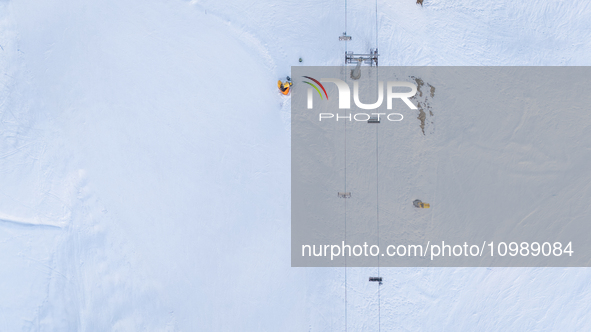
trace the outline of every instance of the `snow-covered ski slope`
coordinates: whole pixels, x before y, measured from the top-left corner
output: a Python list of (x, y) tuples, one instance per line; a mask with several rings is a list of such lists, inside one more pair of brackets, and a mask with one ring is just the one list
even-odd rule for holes
[[(345, 31), (345, 7), (343, 1), (165, 1), (145, 0), (87, 2), (60, 0), (38, 1), (0, 1), (0, 331), (344, 331), (344, 270), (290, 268), (290, 156), (289, 99), (277, 94), (276, 79), (289, 74), (291, 65), (328, 65), (341, 65), (345, 45), (336, 38)], [(459, 1), (425, 0), (422, 9), (414, 0), (378, 1), (378, 43), (381, 65), (591, 65), (591, 4), (586, 1)], [(382, 331), (591, 331), (590, 292), (591, 273), (588, 269), (480, 268), (401, 268), (382, 269), (381, 324)], [(348, 269), (348, 331), (377, 331), (377, 285), (367, 283), (368, 269)], [(362, 52), (376, 45), (376, 2), (349, 0), (346, 32), (354, 38), (347, 49)], [(590, 175), (581, 177), (581, 201), (591, 201)], [(466, 130), (475, 123), (454, 124), (453, 128), (440, 121), (437, 131)], [(461, 175), (464, 155), (457, 155), (449, 176)], [(557, 137), (557, 146), (579, 139), (571, 134)], [(588, 125), (579, 135), (590, 135)]]

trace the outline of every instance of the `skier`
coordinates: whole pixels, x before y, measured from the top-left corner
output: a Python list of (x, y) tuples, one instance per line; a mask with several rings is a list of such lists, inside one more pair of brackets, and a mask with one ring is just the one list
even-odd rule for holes
[(287, 78), (288, 79), (284, 82), (283, 82), (280, 80), (278, 80), (278, 87), (282, 94), (284, 95), (288, 95), (292, 84), (291, 79), (288, 75)]

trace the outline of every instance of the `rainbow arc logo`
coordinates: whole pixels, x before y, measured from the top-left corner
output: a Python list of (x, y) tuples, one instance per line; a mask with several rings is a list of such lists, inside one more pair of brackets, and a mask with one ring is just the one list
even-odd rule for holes
[[(318, 85), (323, 91), (326, 97), (327, 101), (328, 99), (327, 93), (323, 85), (317, 80), (311, 77), (307, 76), (302, 76), (312, 81)], [(305, 83), (311, 86), (317, 91), (321, 98), (322, 100), (323, 98), (322, 94), (319, 89), (316, 85), (312, 83), (307, 81), (303, 81), (303, 83)]]

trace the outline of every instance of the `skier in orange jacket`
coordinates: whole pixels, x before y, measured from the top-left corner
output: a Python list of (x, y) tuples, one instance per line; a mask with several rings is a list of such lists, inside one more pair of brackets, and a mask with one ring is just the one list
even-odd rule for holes
[(283, 95), (288, 95), (292, 84), (290, 77), (288, 76), (286, 81), (284, 82), (283, 82), (280, 80), (279, 79), (277, 84), (279, 89)]

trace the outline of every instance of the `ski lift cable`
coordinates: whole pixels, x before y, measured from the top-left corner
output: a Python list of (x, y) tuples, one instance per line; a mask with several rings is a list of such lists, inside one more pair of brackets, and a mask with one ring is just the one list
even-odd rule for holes
[[(344, 184), (345, 192), (347, 192), (347, 138), (347, 122), (343, 120), (344, 124)], [(347, 314), (347, 304), (348, 306), (347, 297), (347, 258), (345, 255), (344, 268), (344, 274), (345, 308), (344, 306), (345, 314), (345, 332), (347, 332), (348, 319)], [(347, 201), (345, 198), (345, 223), (344, 227), (345, 243), (347, 240)], [(345, 33), (346, 35), (347, 27), (347, 0), (345, 0)], [(347, 53), (348, 40), (345, 40), (345, 53)]]
[[(344, 279), (345, 305), (344, 309), (345, 313), (345, 332), (347, 332), (348, 328), (348, 314), (347, 309), (348, 305), (347, 290), (347, 258), (345, 254), (344, 267)], [(347, 121), (343, 121), (344, 123), (344, 184), (345, 192), (347, 192)], [(344, 227), (345, 243), (347, 240), (347, 199), (345, 199), (345, 223)], [(345, 10), (344, 14), (345, 16), (345, 36), (347, 29), (347, 0), (344, 0)], [(349, 40), (345, 39), (345, 53), (347, 53), (348, 47), (348, 41)]]
[[(379, 126), (376, 126), (376, 214), (377, 236), (377, 242), (378, 248), (380, 244), (379, 209)], [(381, 281), (378, 285), (378, 332), (381, 332)], [(378, 0), (375, 0), (376, 29), (375, 31), (376, 33), (375, 37), (376, 39), (375, 44), (376, 54), (378, 49)], [(379, 86), (379, 70), (380, 69), (376, 68), (376, 85)], [(380, 258), (378, 254), (378, 278), (381, 278), (380, 271)], [(376, 63), (377, 66), (377, 60)]]
[(376, 44), (376, 50), (378, 50), (378, 2), (379, 1), (375, 0), (375, 5), (376, 23), (376, 41), (375, 46)]
[[(347, 121), (343, 121), (345, 126), (344, 131), (344, 182), (345, 192), (347, 192), (347, 153), (346, 155), (347, 147)], [(345, 268), (345, 297), (345, 332), (347, 332), (347, 258), (345, 254), (344, 268)], [(344, 239), (346, 244), (347, 238), (347, 199), (345, 199), (345, 223), (344, 227), (345, 239)]]
[(345, 14), (344, 12), (345, 16), (345, 30), (344, 30), (346, 33), (347, 29), (347, 0), (345, 0)]
[[(376, 215), (377, 237), (377, 244), (379, 249), (380, 243), (379, 204), (379, 124), (376, 128)], [(381, 287), (381, 281), (378, 285), (378, 332), (381, 331), (381, 293), (380, 295)], [(378, 278), (381, 278), (380, 271), (380, 257), (378, 254), (378, 262), (377, 266)], [(376, 67), (376, 80), (379, 80), (379, 71)]]
[[(376, 214), (377, 236), (377, 244), (379, 249), (380, 243), (379, 206), (379, 126), (376, 126)], [(380, 295), (381, 289), (381, 281), (378, 285), (378, 332), (381, 331), (381, 293)], [(377, 267), (378, 273), (378, 277), (381, 277), (380, 272), (380, 258), (378, 254), (378, 262)]]
[[(344, 29), (346, 35), (347, 29), (347, 0), (345, 0), (345, 31)], [(349, 40), (345, 40), (345, 53), (347, 53), (347, 41)]]

